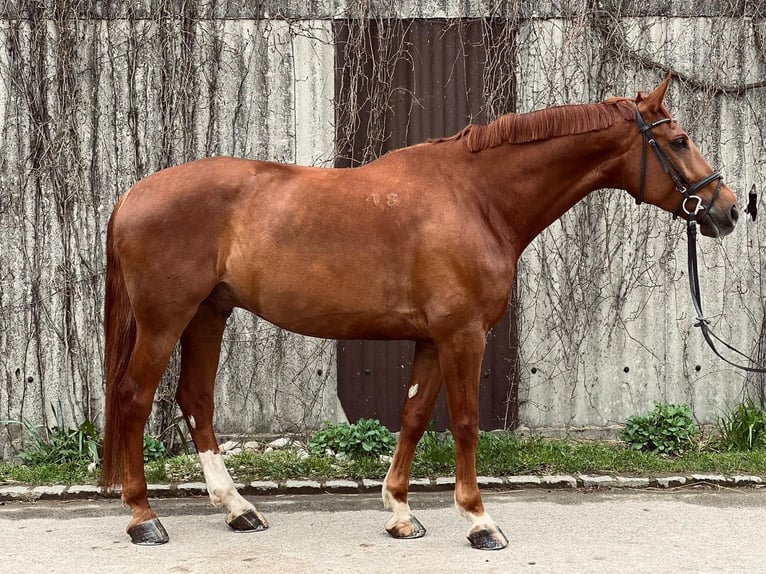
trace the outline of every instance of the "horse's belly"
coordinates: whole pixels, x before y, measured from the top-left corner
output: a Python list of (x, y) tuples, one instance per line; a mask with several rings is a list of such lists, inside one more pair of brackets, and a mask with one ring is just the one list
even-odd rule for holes
[(308, 308), (298, 302), (287, 304), (282, 301), (275, 304), (263, 303), (252, 311), (261, 317), (278, 326), (293, 332), (316, 337), (338, 339), (417, 339), (426, 336), (424, 330), (418, 326), (413, 313), (409, 313), (391, 310), (375, 310), (364, 308), (356, 308), (346, 305), (331, 306), (326, 304)]
[(279, 327), (301, 334), (315, 337), (337, 339), (418, 339), (428, 336), (407, 318), (394, 314), (386, 314), (382, 315), (366, 312), (339, 312), (298, 316), (277, 316), (266, 312), (258, 314)]
[(316, 337), (340, 339), (416, 339), (426, 335), (421, 312), (409, 301), (404, 288), (399, 286), (385, 286), (373, 277), (362, 277), (350, 271), (341, 277), (332, 277), (308, 273), (284, 274), (272, 271), (235, 290), (240, 305), (277, 326), (294, 332)]

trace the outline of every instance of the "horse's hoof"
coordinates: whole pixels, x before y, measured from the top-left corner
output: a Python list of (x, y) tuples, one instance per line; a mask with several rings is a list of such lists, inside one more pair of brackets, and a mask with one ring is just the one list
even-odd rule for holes
[(387, 532), (394, 538), (401, 539), (415, 539), (424, 537), (426, 533), (426, 529), (422, 525), (413, 515), (408, 521), (402, 521), (398, 522), (392, 526), (386, 528)]
[(504, 548), (508, 545), (508, 540), (498, 526), (493, 529), (483, 529), (469, 533), (468, 538), (473, 548), (484, 550), (500, 550)]
[(269, 525), (258, 512), (253, 509), (251, 509), (227, 522), (230, 528), (237, 532), (255, 532), (267, 529)]
[(133, 544), (150, 546), (153, 545), (161, 545), (169, 542), (169, 537), (165, 529), (162, 525), (158, 518), (136, 524), (127, 530)]

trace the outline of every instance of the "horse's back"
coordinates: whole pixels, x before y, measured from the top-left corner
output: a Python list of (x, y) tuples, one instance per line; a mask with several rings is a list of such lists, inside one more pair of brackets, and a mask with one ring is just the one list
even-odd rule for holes
[[(164, 244), (171, 246), (180, 243), (187, 250), (196, 243), (209, 244), (225, 238), (226, 231), (232, 229), (232, 220), (239, 213), (255, 219), (260, 214), (247, 210), (252, 207), (254, 197), (278, 192), (280, 185), (295, 178), (294, 172), (309, 169), (285, 164), (229, 157), (210, 157), (160, 170), (139, 181), (121, 197), (112, 215), (114, 232), (119, 244)], [(268, 205), (272, 200), (264, 198), (261, 203)]]
[(240, 197), (243, 192), (252, 188), (255, 179), (259, 177), (278, 176), (288, 177), (289, 172), (297, 167), (285, 164), (230, 157), (209, 157), (166, 168), (149, 175), (138, 182), (122, 197), (114, 211), (123, 212), (128, 205), (136, 213), (146, 217), (151, 211), (162, 217), (166, 216), (166, 212), (191, 207), (194, 202), (203, 202), (206, 207), (218, 209)]

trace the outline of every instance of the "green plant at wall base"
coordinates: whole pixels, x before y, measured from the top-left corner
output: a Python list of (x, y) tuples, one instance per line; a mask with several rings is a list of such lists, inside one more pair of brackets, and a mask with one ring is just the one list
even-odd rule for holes
[(433, 425), (429, 425), (430, 427), (422, 436), (417, 446), (416, 453), (412, 463), (412, 471), (414, 475), (428, 476), (433, 475), (449, 475), (455, 472), (455, 445), (453, 437), (450, 432), (441, 432), (433, 430)]
[[(56, 422), (56, 426), (46, 429), (42, 425), (32, 423), (25, 419), (18, 421), (0, 421), (0, 424), (14, 424), (23, 426), (32, 441), (32, 445), (17, 456), (27, 465), (60, 465), (83, 462), (98, 465), (101, 459), (102, 439), (101, 433), (92, 421), (86, 420), (75, 429), (65, 428), (60, 409), (52, 408)], [(165, 447), (162, 441), (150, 435), (145, 435), (143, 445), (144, 458), (145, 462), (160, 460), (166, 457)]]
[(343, 423), (337, 424), (327, 423), (324, 428), (313, 434), (309, 446), (313, 454), (320, 455), (324, 454), (329, 450), (336, 454), (354, 458), (363, 456), (374, 457), (391, 454), (396, 446), (396, 440), (391, 432), (377, 420), (371, 419), (361, 419), (356, 423)]
[(670, 455), (679, 455), (686, 451), (693, 444), (694, 440), (699, 434), (699, 430), (694, 420), (689, 406), (655, 402), (654, 410), (645, 415), (634, 415), (627, 419), (625, 427), (620, 434), (620, 438), (630, 444), (632, 449)]
[(739, 405), (733, 410), (719, 418), (717, 422), (717, 429), (720, 436), (720, 448), (730, 451), (737, 450), (751, 450), (759, 448), (766, 448), (766, 410), (756, 405), (751, 398)]
[(99, 453), (101, 440), (98, 431), (93, 423), (85, 420), (77, 429), (65, 429), (57, 427), (50, 428), (47, 440), (40, 435), (35, 436), (35, 445), (30, 449), (21, 453), (20, 458), (25, 462), (31, 464), (44, 464), (48, 463), (57, 464), (86, 460), (95, 464), (100, 460)]
[(154, 436), (146, 434), (148, 435), (144, 435), (143, 446), (143, 451), (144, 461), (148, 463), (149, 462), (164, 459), (166, 456), (166, 450), (162, 441)]
[(42, 425), (34, 424), (27, 420), (17, 421), (0, 421), (6, 424), (18, 424), (23, 425), (33, 442), (32, 447), (19, 454), (20, 459), (28, 464), (40, 465), (49, 464), (61, 464), (84, 461), (97, 464), (100, 460), (101, 438), (99, 431), (91, 421), (86, 420), (75, 429), (65, 428), (60, 404), (58, 409), (52, 405), (52, 411), (56, 422), (55, 426), (46, 430)]

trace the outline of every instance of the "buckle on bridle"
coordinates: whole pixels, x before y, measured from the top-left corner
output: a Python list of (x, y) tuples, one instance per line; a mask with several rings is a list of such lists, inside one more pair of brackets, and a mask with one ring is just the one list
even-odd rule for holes
[[(688, 195), (683, 198), (682, 204), (682, 208), (685, 214), (690, 217), (696, 217), (699, 213), (704, 211), (705, 209), (702, 198), (696, 195)], [(687, 208), (687, 203), (689, 200), (693, 200), (697, 202), (692, 209)]]

